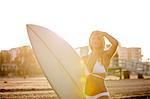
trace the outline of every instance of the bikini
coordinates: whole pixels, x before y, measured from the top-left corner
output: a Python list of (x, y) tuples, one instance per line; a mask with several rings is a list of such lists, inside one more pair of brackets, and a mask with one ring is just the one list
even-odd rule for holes
[[(105, 79), (99, 75), (93, 73), (106, 73), (106, 71), (103, 65), (98, 62), (98, 60), (97, 60), (93, 68), (93, 71), (91, 72), (89, 72), (88, 68), (86, 68), (86, 72), (87, 76), (90, 75), (92, 75), (98, 78), (103, 79)], [(86, 95), (86, 99), (96, 99), (103, 96), (109, 96), (109, 92), (104, 92), (97, 94), (93, 96), (90, 96)]]

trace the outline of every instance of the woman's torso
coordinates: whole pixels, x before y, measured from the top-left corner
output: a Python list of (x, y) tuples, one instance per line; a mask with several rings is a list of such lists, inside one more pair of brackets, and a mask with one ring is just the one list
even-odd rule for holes
[(96, 60), (93, 65), (88, 65), (88, 61), (86, 65), (87, 66), (86, 69), (87, 69), (88, 75), (86, 82), (85, 89), (85, 93), (89, 95), (94, 95), (107, 90), (105, 86), (104, 80), (106, 72), (106, 68), (99, 59), (96, 59)]

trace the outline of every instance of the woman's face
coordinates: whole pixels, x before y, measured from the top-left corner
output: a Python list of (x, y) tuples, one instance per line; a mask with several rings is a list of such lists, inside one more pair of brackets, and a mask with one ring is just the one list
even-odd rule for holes
[(105, 46), (104, 41), (104, 37), (99, 35), (99, 34), (94, 33), (91, 37), (90, 40), (90, 46), (93, 48), (100, 49), (104, 49), (104, 44)]

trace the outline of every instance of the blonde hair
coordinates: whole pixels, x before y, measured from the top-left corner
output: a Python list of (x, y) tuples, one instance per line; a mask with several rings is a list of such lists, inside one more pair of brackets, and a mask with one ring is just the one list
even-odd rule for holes
[[(88, 68), (91, 70), (92, 70), (93, 66), (96, 61), (96, 57), (94, 57), (90, 55), (88, 58), (87, 63)], [(100, 34), (102, 32), (100, 31), (93, 31), (90, 36), (89, 39), (89, 46), (92, 52), (94, 48), (91, 43), (91, 42), (93, 38), (91, 37), (95, 35), (99, 36), (96, 34)], [(106, 47), (105, 46), (105, 42), (104, 37), (100, 37), (99, 39), (100, 39), (102, 46)], [(98, 39), (98, 38), (97, 37), (97, 39)]]
[[(92, 36), (97, 34), (101, 32), (102, 31), (93, 31), (90, 36), (89, 41), (89, 46), (91, 50), (93, 50), (92, 43), (91, 45)], [(101, 37), (100, 40), (101, 40), (101, 44), (105, 47), (105, 42), (104, 37)]]

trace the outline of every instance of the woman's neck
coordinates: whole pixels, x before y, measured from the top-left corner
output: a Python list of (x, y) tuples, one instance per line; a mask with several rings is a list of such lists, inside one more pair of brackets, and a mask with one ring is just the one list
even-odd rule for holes
[(92, 54), (91, 52), (93, 59), (94, 57), (97, 61), (97, 59), (102, 60), (102, 58), (104, 51), (102, 50), (98, 50), (100, 51), (94, 50), (96, 51), (92, 51)]
[(103, 55), (104, 51), (105, 50), (93, 50), (92, 53), (97, 56), (99, 56)]

